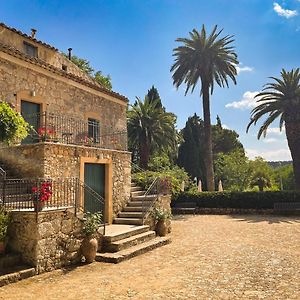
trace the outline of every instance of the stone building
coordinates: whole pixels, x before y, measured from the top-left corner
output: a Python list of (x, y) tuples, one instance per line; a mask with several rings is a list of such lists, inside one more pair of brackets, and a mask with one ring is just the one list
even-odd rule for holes
[[(131, 156), (127, 149), (126, 109), (128, 101), (125, 97), (102, 86), (89, 76), (83, 72), (65, 55), (52, 46), (36, 39), (34, 29), (29, 36), (0, 22), (0, 100), (8, 103), (24, 116), (27, 121), (32, 127), (30, 134), (21, 144), (10, 147), (2, 147), (0, 151), (0, 160), (16, 170), (20, 178), (36, 177), (49, 178), (78, 178), (97, 192), (105, 199), (105, 209), (104, 213), (106, 222), (111, 223), (113, 219), (128, 201), (130, 196), (131, 168)], [(88, 197), (82, 197), (82, 206), (88, 205)]]

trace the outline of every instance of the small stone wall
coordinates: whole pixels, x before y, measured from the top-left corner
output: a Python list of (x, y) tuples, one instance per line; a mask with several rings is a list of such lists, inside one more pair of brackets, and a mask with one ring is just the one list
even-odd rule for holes
[[(145, 220), (145, 225), (149, 225), (151, 230), (154, 230), (155, 228), (156, 222), (154, 217), (152, 214), (153, 209), (156, 208), (160, 208), (165, 210), (171, 213), (171, 209), (170, 205), (171, 201), (171, 195), (159, 195), (158, 199), (156, 200), (152, 210), (150, 211)], [(168, 231), (171, 232), (171, 222), (169, 219), (167, 224), (169, 229)]]
[(37, 215), (31, 212), (12, 212), (12, 222), (9, 228), (9, 239), (8, 244), (10, 249), (21, 254), (23, 262), (28, 264), (36, 268), (37, 273), (48, 271), (79, 262), (81, 258), (80, 248), (83, 237), (81, 232), (82, 230), (82, 221), (75, 217), (73, 212), (67, 210), (44, 211)]

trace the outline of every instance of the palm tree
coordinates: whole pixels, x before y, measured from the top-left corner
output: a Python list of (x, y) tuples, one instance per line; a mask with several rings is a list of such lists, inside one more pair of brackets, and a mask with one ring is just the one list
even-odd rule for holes
[(251, 119), (247, 127), (247, 132), (252, 124), (255, 125), (262, 116), (267, 115), (267, 119), (263, 123), (258, 132), (258, 140), (262, 135), (265, 137), (269, 126), (275, 119), (279, 118), (279, 126), (281, 131), (283, 126), (285, 123), (286, 135), (287, 139), (293, 161), (293, 165), (295, 180), (295, 186), (297, 190), (300, 190), (300, 113), (300, 72), (298, 67), (296, 70), (292, 69), (289, 73), (282, 68), (281, 75), (281, 79), (273, 77), (269, 77), (276, 82), (266, 84), (262, 92), (256, 95), (258, 106), (253, 109), (251, 113)]
[(228, 86), (228, 77), (236, 84), (235, 76), (237, 75), (236, 66), (238, 62), (236, 54), (232, 45), (233, 40), (233, 36), (227, 36), (219, 38), (222, 30), (218, 31), (216, 25), (208, 37), (204, 25), (199, 33), (195, 28), (189, 34), (191, 39), (185, 38), (178, 38), (176, 41), (184, 44), (178, 47), (173, 50), (175, 58), (175, 62), (171, 68), (173, 83), (177, 88), (184, 82), (186, 86), (185, 96), (190, 89), (192, 93), (199, 81), (201, 85), (200, 96), (202, 95), (203, 103), (204, 124), (205, 136), (205, 143), (206, 149), (205, 154), (206, 170), (207, 186), (209, 191), (214, 191), (214, 180), (212, 142), (210, 108), (210, 93), (212, 95), (215, 81), (221, 87)]
[(128, 137), (131, 148), (136, 149), (138, 153), (141, 167), (143, 168), (147, 168), (151, 152), (152, 153), (156, 150), (160, 150), (169, 147), (173, 147), (176, 143), (176, 133), (175, 126), (176, 118), (174, 114), (166, 112), (158, 106), (159, 99), (150, 101), (146, 96), (144, 102), (137, 98), (135, 104), (131, 106), (128, 112)]

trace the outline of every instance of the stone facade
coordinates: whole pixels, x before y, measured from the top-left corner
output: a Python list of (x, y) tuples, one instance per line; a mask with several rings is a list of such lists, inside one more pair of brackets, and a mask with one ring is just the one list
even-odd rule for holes
[(0, 160), (4, 161), (12, 167), (17, 169), (21, 177), (26, 178), (64, 178), (71, 177), (82, 178), (82, 167), (81, 160), (95, 159), (95, 162), (105, 160), (111, 161), (111, 167), (112, 171), (111, 178), (111, 186), (107, 186), (112, 195), (111, 199), (112, 203), (112, 218), (114, 218), (123, 208), (129, 200), (130, 196), (131, 176), (131, 153), (124, 151), (119, 151), (102, 149), (93, 147), (75, 146), (56, 143), (38, 143), (40, 144), (14, 146), (0, 149)]
[(21, 254), (23, 262), (28, 264), (36, 268), (37, 273), (41, 273), (45, 271), (50, 271), (60, 267), (69, 265), (80, 261), (81, 257), (80, 247), (83, 238), (82, 233), (82, 221), (75, 217), (72, 212), (65, 210), (55, 210), (42, 212), (38, 214), (26, 212), (13, 212), (11, 224), (9, 228), (9, 246), (12, 250)]

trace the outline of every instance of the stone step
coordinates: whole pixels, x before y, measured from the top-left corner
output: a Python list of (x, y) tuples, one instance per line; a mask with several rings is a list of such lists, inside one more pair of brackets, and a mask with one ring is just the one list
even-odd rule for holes
[(120, 224), (137, 225), (141, 225), (143, 224), (143, 220), (139, 218), (115, 218), (114, 221), (115, 224)]
[(140, 191), (144, 190), (138, 186), (131, 186), (131, 192)]
[(106, 245), (104, 248), (104, 252), (117, 252), (128, 248), (142, 243), (150, 240), (154, 238), (155, 238), (155, 231), (148, 231), (143, 233), (129, 237), (128, 238), (117, 241), (111, 243)]
[[(112, 232), (108, 232), (108, 229), (106, 229), (106, 233), (103, 238), (104, 239), (104, 243), (111, 243), (120, 240), (125, 239), (132, 236), (149, 231), (149, 227), (148, 225), (136, 226), (131, 226), (113, 225), (109, 225), (116, 229)], [(123, 227), (127, 227), (123, 231), (121, 230), (122, 228)], [(132, 227), (131, 228), (127, 228), (128, 227)], [(120, 228), (121, 228), (121, 229), (117, 229)]]
[(124, 206), (123, 212), (141, 212), (146, 211), (145, 206), (144, 208), (141, 206), (126, 206), (125, 208)]
[(118, 216), (120, 218), (143, 218), (143, 212), (134, 212), (136, 211), (126, 212), (123, 211), (119, 213)]
[(0, 287), (1, 287), (8, 284), (19, 281), (20, 280), (28, 278), (35, 275), (37, 273), (36, 272), (35, 268), (30, 267), (26, 265), (22, 265), (14, 267), (5, 269), (5, 270), (0, 272)]
[(131, 197), (142, 196), (145, 194), (145, 191), (141, 190), (139, 191), (135, 191), (131, 192)]
[(133, 202), (134, 201), (143, 201), (141, 200), (148, 201), (152, 201), (156, 199), (157, 197), (157, 195), (149, 195), (145, 196), (144, 195), (140, 196), (135, 196), (131, 198)]
[(129, 201), (127, 207), (149, 207), (152, 203), (152, 201)]
[(15, 254), (9, 253), (11, 254), (6, 254), (2, 256), (0, 256), (0, 271), (9, 268), (13, 267), (17, 265), (21, 264), (21, 255), (19, 254)]
[(159, 247), (170, 243), (171, 239), (168, 237), (157, 237), (153, 239), (151, 239), (151, 240), (120, 251), (115, 253), (97, 253), (96, 260), (97, 261), (105, 262), (110, 263), (119, 263), (125, 260), (127, 260), (138, 255), (142, 254)]

